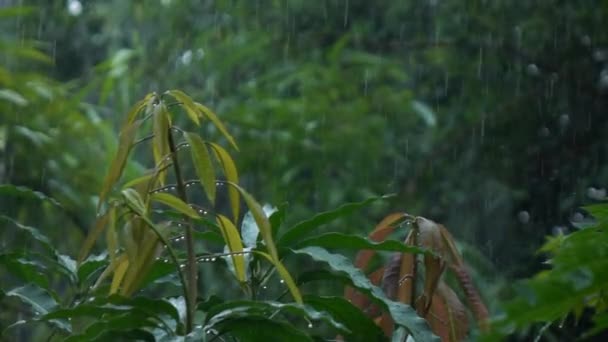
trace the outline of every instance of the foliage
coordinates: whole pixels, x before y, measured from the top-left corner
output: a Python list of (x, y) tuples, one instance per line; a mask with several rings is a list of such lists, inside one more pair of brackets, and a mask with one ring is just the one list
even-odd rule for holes
[(505, 317), (499, 321), (497, 333), (508, 333), (515, 329), (522, 329), (536, 323), (545, 323), (537, 333), (539, 337), (544, 334), (549, 335), (558, 332), (567, 319), (577, 322), (583, 319), (593, 320), (593, 326), (581, 336), (587, 338), (605, 331), (608, 327), (606, 308), (606, 291), (608, 287), (607, 268), (608, 239), (606, 230), (608, 226), (608, 204), (599, 204), (583, 208), (594, 217), (594, 221), (579, 226), (579, 230), (567, 235), (562, 234), (549, 238), (539, 251), (548, 255), (547, 265), (551, 268), (540, 272), (533, 277), (521, 282), (517, 289), (517, 297), (504, 305)]
[[(434, 333), (441, 337), (442, 341), (461, 341), (469, 335), (470, 329), (466, 309), (455, 292), (442, 277), (447, 268), (453, 272), (463, 290), (469, 305), (478, 324), (483, 331), (488, 331), (489, 313), (472, 281), (469, 273), (451, 235), (446, 228), (422, 217), (413, 217), (404, 213), (396, 213), (386, 217), (370, 234), (370, 239), (377, 241), (383, 240), (394, 231), (396, 227), (403, 223), (412, 227), (404, 241), (406, 246), (420, 246), (426, 249), (423, 258), (424, 269), (420, 269), (417, 254), (421, 251), (413, 250), (394, 253), (386, 265), (371, 269), (369, 265), (375, 253), (371, 250), (359, 252), (356, 259), (356, 266), (367, 273), (371, 281), (376, 285), (381, 285), (388, 298), (407, 304), (416, 309), (417, 314), (427, 319)], [(393, 323), (394, 317), (380, 310), (366, 298), (352, 289), (347, 289), (345, 296), (357, 306), (374, 318), (388, 336), (393, 335), (394, 330)]]
[[(77, 261), (57, 251), (48, 238), (37, 230), (6, 217), (5, 220), (42, 246), (45, 254), (39, 260), (26, 253), (10, 252), (2, 254), (1, 263), (7, 271), (27, 285), (4, 289), (3, 297), (20, 301), (30, 309), (28, 318), (16, 321), (2, 333), (7, 334), (25, 324), (44, 322), (53, 328), (50, 338), (63, 336), (65, 341), (100, 340), (112, 337), (174, 340), (180, 336), (190, 339), (227, 335), (246, 340), (261, 336), (258, 331), (271, 331), (288, 339), (309, 340), (314, 336), (280, 318), (295, 316), (308, 322), (309, 329), (314, 327), (312, 321), (325, 323), (333, 333), (354, 339), (375, 340), (382, 338), (373, 322), (363, 314), (343, 315), (358, 309), (343, 299), (309, 294), (303, 298), (295, 281), (283, 264), (282, 259), (305, 253), (317, 261), (327, 263), (337, 279), (349, 278), (349, 284), (364, 291), (387, 309), (396, 323), (420, 342), (435, 339), (425, 322), (409, 306), (393, 301), (384, 295), (381, 289), (369, 282), (345, 257), (330, 253), (317, 245), (324, 246), (424, 252), (393, 241), (376, 244), (354, 235), (323, 234), (310, 237), (311, 232), (328, 223), (380, 199), (374, 198), (358, 203), (344, 205), (336, 210), (319, 214), (284, 231), (280, 230), (282, 212), (275, 210), (269, 218), (266, 210), (237, 184), (238, 176), (231, 157), (223, 148), (172, 124), (178, 114), (185, 114), (197, 126), (207, 119), (219, 128), (235, 148), (236, 144), (217, 116), (181, 91), (172, 90), (159, 95), (151, 92), (131, 108), (124, 120), (115, 157), (110, 163), (99, 196), (97, 220), (83, 244)], [(198, 277), (200, 260), (213, 261), (223, 258), (242, 292), (253, 300), (224, 300), (199, 293), (200, 284), (210, 279)], [(132, 179), (123, 177), (124, 169), (135, 149), (144, 144), (149, 144), (154, 165)], [(239, 233), (235, 222), (223, 214), (216, 201), (218, 184), (238, 191), (228, 193), (231, 213), (239, 219), (240, 201), (230, 196), (239, 195), (249, 209)], [(294, 301), (282, 303), (277, 300), (255, 300), (273, 272), (277, 273)], [(177, 279), (182, 295), (156, 299), (142, 294), (156, 288), (161, 277)], [(201, 239), (204, 232), (220, 235), (224, 253), (210, 252)], [(189, 150), (197, 179), (187, 181), (180, 156), (183, 149)], [(4, 194), (22, 194), (46, 201), (48, 196), (19, 187), (6, 185), (2, 187)], [(105, 229), (107, 249), (102, 254), (88, 255)], [(40, 274), (44, 271), (63, 275), (58, 281), (51, 283)], [(202, 195), (191, 196), (195, 184), (200, 184)], [(54, 289), (58, 285), (70, 289), (61, 295)], [(216, 178), (217, 171), (222, 171), (226, 179), (222, 181)], [(185, 248), (174, 243), (185, 239)], [(196, 203), (189, 198), (198, 199), (204, 203)], [(185, 141), (176, 140), (181, 135)]]

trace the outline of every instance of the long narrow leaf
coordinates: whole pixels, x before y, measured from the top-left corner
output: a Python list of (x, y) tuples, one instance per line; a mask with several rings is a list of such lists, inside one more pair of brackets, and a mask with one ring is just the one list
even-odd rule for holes
[(287, 286), (292, 296), (297, 303), (303, 303), (302, 297), (300, 292), (298, 288), (293, 279), (287, 270), (280, 261), (274, 259), (269, 255), (263, 252), (254, 251), (254, 253), (262, 256), (274, 265), (278, 272), (280, 276), (283, 280)]
[(191, 120), (198, 126), (200, 126), (199, 113), (197, 107), (192, 99), (188, 95), (183, 92), (179, 90), (171, 90), (166, 92), (173, 97), (178, 101), (181, 102), (182, 106)]
[(225, 127), (222, 122), (215, 113), (205, 106), (199, 103), (195, 103), (196, 107), (201, 111), (203, 115), (209, 119), (218, 129), (235, 149), (238, 151), (239, 149), (233, 137), (229, 133)]
[[(211, 142), (207, 142), (212, 148), (216, 157), (223, 169), (224, 175), (227, 181), (238, 184), (239, 180), (237, 169), (233, 160), (228, 152), (224, 148), (217, 144)], [(233, 216), (235, 223), (239, 217), (240, 206), (239, 197), (239, 193), (237, 189), (233, 187), (228, 187), (228, 193), (229, 199)]]
[(233, 223), (229, 219), (222, 215), (217, 215), (217, 222), (221, 229), (222, 235), (231, 254), (231, 258), (233, 262), (236, 276), (239, 282), (246, 282), (247, 278), (246, 275), (244, 255), (242, 255), (243, 249), (242, 242), (237, 229)]
[(193, 133), (184, 132), (184, 137), (190, 146), (191, 155), (197, 175), (202, 185), (207, 196), (211, 203), (215, 203), (216, 185), (216, 178), (214, 166), (210, 158), (208, 150), (204, 142), (201, 137)]
[(200, 218), (199, 214), (192, 208), (187, 204), (177, 197), (171, 194), (166, 193), (162, 193), (158, 192), (160, 193), (155, 193), (151, 195), (151, 200), (164, 204), (191, 218)]
[(278, 241), (281, 246), (292, 246), (297, 240), (313, 230), (338, 218), (351, 214), (353, 212), (371, 204), (379, 200), (383, 200), (394, 196), (392, 195), (386, 195), (384, 196), (370, 198), (365, 201), (345, 204), (336, 209), (318, 214), (311, 219), (300, 222), (285, 232)]

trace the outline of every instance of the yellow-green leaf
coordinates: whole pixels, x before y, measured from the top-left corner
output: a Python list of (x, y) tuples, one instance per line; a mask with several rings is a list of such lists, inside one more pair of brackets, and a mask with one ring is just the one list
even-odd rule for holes
[(128, 182), (123, 185), (123, 189), (130, 188), (149, 180), (151, 178), (155, 176), (154, 172), (140, 177), (134, 179)]
[(121, 132), (119, 138), (119, 145), (116, 154), (106, 175), (104, 181), (99, 197), (99, 201), (97, 210), (99, 211), (102, 203), (103, 203), (111, 189), (121, 176), (127, 161), (137, 129), (142, 121), (137, 121), (127, 125)]
[[(158, 166), (167, 155), (169, 151), (168, 137), (170, 126), (170, 121), (168, 113), (165, 106), (161, 104), (162, 105), (157, 106), (153, 115), (154, 116), (153, 131), (154, 136), (153, 139), (153, 152), (155, 164)], [(160, 171), (158, 179), (161, 185), (164, 185), (166, 173), (165, 171)]]
[[(216, 158), (219, 162), (223, 169), (223, 171), (227, 181), (237, 184), (239, 180), (238, 175), (237, 169), (233, 160), (229, 154), (224, 148), (217, 144), (210, 142), (209, 143), (213, 150)], [(235, 223), (238, 219), (240, 209), (239, 194), (238, 190), (234, 187), (228, 187), (228, 194), (232, 212)]]
[(240, 192), (252, 215), (259, 229), (263, 239), (270, 254), (275, 261), (279, 261), (277, 252), (276, 247), (273, 240), (272, 231), (270, 223), (265, 213), (260, 205), (254, 198), (238, 185), (233, 183), (228, 183), (234, 187)]
[(127, 117), (126, 124), (130, 124), (135, 121), (135, 119), (142, 109), (144, 109), (156, 95), (156, 94), (153, 93), (149, 93), (141, 100), (136, 103), (129, 111), (127, 115)]
[(118, 240), (115, 227), (116, 220), (115, 219), (115, 212), (114, 207), (110, 214), (110, 218), (109, 225), (106, 231), (106, 236), (107, 246), (109, 258), (110, 263), (114, 263), (116, 259), (116, 252), (118, 248)]
[(222, 215), (218, 215), (217, 220), (219, 227), (221, 228), (221, 232), (230, 252), (233, 253), (231, 256), (233, 262), (236, 275), (239, 282), (246, 282), (246, 274), (244, 258), (242, 254), (243, 250), (242, 242), (237, 229), (233, 223), (229, 219)]
[(114, 207), (107, 212), (96, 219), (95, 224), (92, 230), (90, 231), (85, 240), (79, 254), (78, 261), (79, 265), (88, 256), (90, 251), (100, 235), (106, 226), (110, 217), (110, 212), (114, 210)]
[(254, 251), (254, 253), (262, 256), (274, 265), (278, 272), (280, 276), (284, 281), (288, 288), (292, 296), (297, 303), (301, 304), (303, 303), (301, 294), (293, 279), (287, 270), (282, 264), (279, 260), (274, 259), (269, 255), (263, 252), (258, 251)]
[(112, 281), (110, 289), (110, 294), (112, 294), (116, 293), (120, 286), (127, 270), (129, 265), (129, 259), (125, 258), (121, 258), (121, 259), (116, 267)]
[(191, 120), (198, 126), (200, 126), (199, 113), (197, 108), (193, 100), (188, 95), (183, 92), (179, 90), (171, 90), (167, 92), (167, 93), (182, 103), (182, 106), (188, 115)]
[(239, 149), (233, 137), (231, 136), (222, 122), (215, 113), (205, 106), (199, 103), (194, 103), (200, 112), (212, 122), (224, 136), (234, 148), (238, 151)]
[(211, 203), (215, 203), (216, 185), (216, 179), (214, 167), (210, 158), (208, 150), (204, 142), (201, 137), (193, 133), (184, 132), (184, 136), (190, 147), (191, 154), (197, 175)]
[(189, 217), (194, 218), (200, 218), (197, 212), (186, 203), (179, 198), (171, 194), (165, 193), (155, 193), (151, 195), (151, 199), (158, 202), (166, 205), (172, 208)]
[(147, 211), (143, 200), (138, 192), (130, 188), (122, 190), (122, 194), (128, 206), (132, 209), (139, 215), (144, 215)]

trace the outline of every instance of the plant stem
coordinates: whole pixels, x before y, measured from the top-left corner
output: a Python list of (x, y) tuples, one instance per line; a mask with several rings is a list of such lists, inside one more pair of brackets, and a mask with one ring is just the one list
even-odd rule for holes
[[(187, 290), (189, 294), (186, 300), (186, 334), (191, 333), (193, 326), (193, 321), (197, 295), (197, 261), (194, 246), (192, 219), (186, 218), (187, 220), (185, 235), (186, 248), (187, 252), (186, 272), (188, 285)], [(183, 202), (188, 203), (187, 194), (185, 188), (185, 184), (181, 174), (180, 165), (178, 161), (177, 148), (172, 133), (172, 128), (169, 126), (168, 133), (168, 143), (172, 158), (178, 195)]]

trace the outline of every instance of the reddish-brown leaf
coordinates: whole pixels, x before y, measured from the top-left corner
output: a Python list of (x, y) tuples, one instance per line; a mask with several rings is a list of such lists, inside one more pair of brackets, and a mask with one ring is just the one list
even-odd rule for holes
[(452, 265), (450, 268), (454, 273), (465, 294), (467, 301), (480, 328), (484, 332), (489, 330), (489, 313), (476, 288), (474, 285), (469, 273), (464, 265)]
[(466, 309), (453, 290), (442, 281), (438, 285), (433, 297), (430, 309), (425, 318), (426, 318), (433, 332), (440, 337), (442, 341), (453, 342), (462, 341), (468, 333), (468, 318)]

